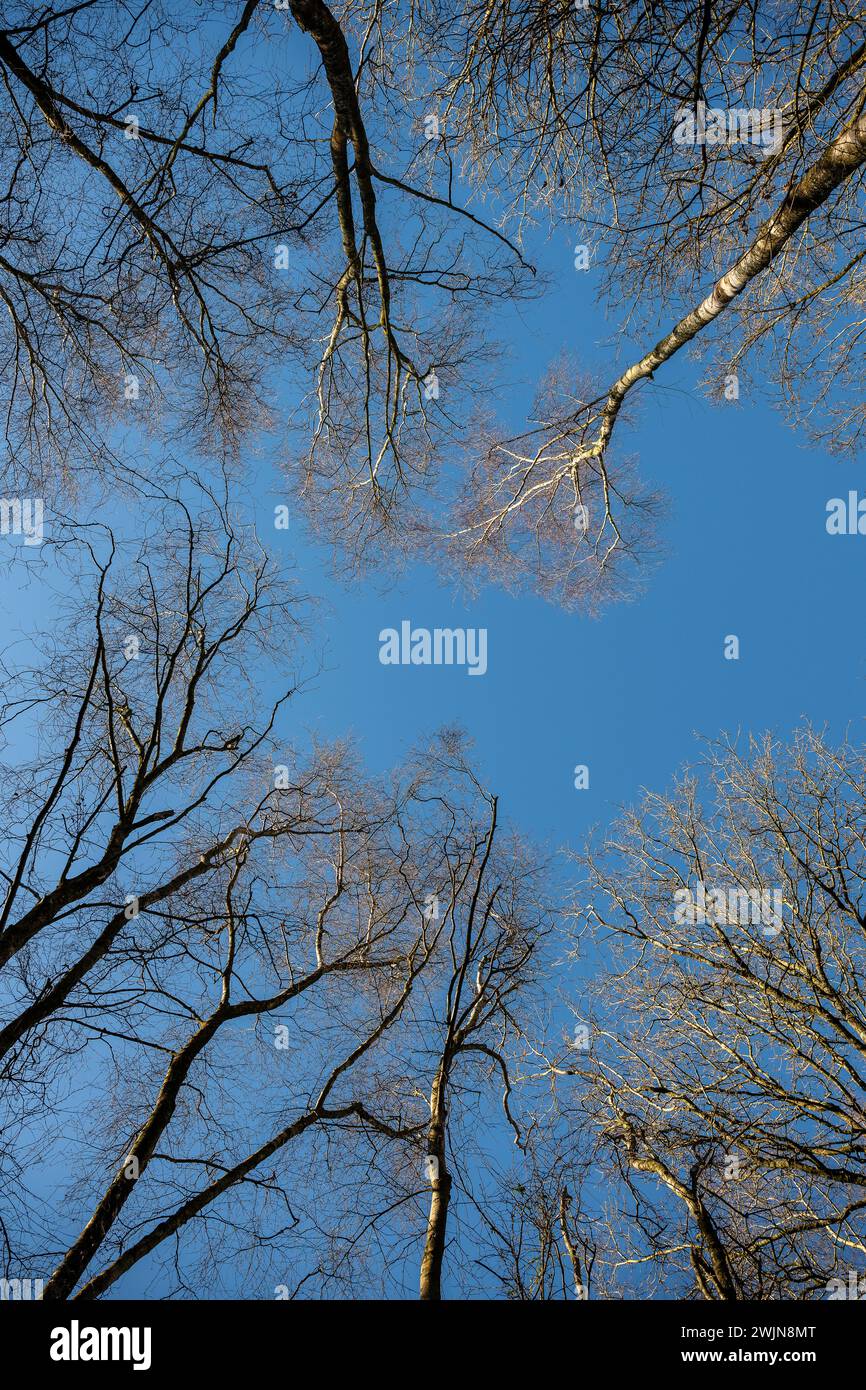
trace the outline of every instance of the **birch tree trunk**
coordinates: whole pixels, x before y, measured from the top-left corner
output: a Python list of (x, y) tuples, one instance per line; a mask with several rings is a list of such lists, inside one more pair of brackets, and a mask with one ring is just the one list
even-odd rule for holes
[(436, 1158), (437, 1168), (432, 1180), (432, 1188), (425, 1243), (420, 1272), (420, 1300), (425, 1301), (437, 1301), (441, 1299), (441, 1273), (446, 1237), (451, 1185), (451, 1177), (447, 1172), (445, 1160), (447, 1109), (445, 1094), (447, 1082), (447, 1063), (443, 1060), (437, 1072), (431, 1092), (431, 1121), (428, 1133), (428, 1157)]

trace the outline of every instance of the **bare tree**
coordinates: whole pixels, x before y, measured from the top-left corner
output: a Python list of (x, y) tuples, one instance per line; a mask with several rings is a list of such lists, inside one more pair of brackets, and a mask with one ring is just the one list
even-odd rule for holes
[[(337, 516), (353, 523), (340, 529), (346, 549), (397, 534), (389, 518), (395, 505), (430, 470), (438, 428), (450, 435), (460, 414), (456, 407), (486, 357), (471, 328), (471, 306), (515, 291), (523, 263), (507, 238), (445, 196), (406, 184), (404, 164), (417, 156), (421, 130), (412, 114), (385, 122), (377, 109), (380, 154), (373, 156), (359, 102), (375, 60), (364, 37), (351, 55), (348, 39), (375, 31), (361, 8), (341, 23), (321, 0), (276, 7), (255, 0), (211, 6), (207, 38), (182, 4), (136, 8), (85, 0), (65, 7), (18, 4), (5, 16), (0, 45), (5, 140), (0, 177), (0, 297), (6, 310), (1, 348), (6, 368), (5, 424), (16, 485), (56, 490), (85, 469), (136, 482), (116, 433), (124, 427), (195, 440), (206, 452), (235, 453), (246, 434), (267, 424), (284, 365), (306, 398), (296, 413), (301, 488), (332, 541)], [(438, 405), (440, 378), (452, 400)], [(486, 238), (478, 252), (466, 230)]]
[[(866, 155), (863, 14), (860, 4), (715, 4), (636, 7), (620, 4), (550, 4), (434, 6), (425, 49), (452, 146), (482, 187), (492, 182), (512, 195), (516, 216), (567, 221), (603, 276), (603, 290), (624, 316), (630, 334), (673, 323), (652, 346), (592, 383), (558, 369), (524, 434), (489, 429), (475, 442), (450, 531), (451, 548), (487, 575), (522, 579), (567, 603), (617, 595), (632, 583), (647, 540), (648, 497), (612, 440), (625, 405), (638, 388), (689, 345), (707, 353), (706, 385), (719, 394), (727, 377), (754, 368), (750, 390), (775, 377), (794, 418), (839, 450), (855, 446), (862, 433), (862, 172)], [(708, 329), (717, 329), (713, 349), (703, 348)]]
[(634, 1264), (655, 1265), (669, 1287), (713, 1299), (821, 1297), (839, 1269), (862, 1268), (866, 1249), (864, 925), (864, 750), (847, 742), (835, 747), (807, 728), (789, 750), (767, 737), (742, 753), (726, 742), (708, 753), (713, 806), (703, 806), (696, 778), (686, 778), (669, 796), (652, 795), (609, 836), (603, 855), (589, 861), (590, 920), (608, 961), (588, 1006), (592, 1046), (582, 1059), (560, 1057), (554, 1067), (576, 1077), (581, 1107), (598, 1140), (598, 1161), (628, 1195), (621, 1208), (632, 1220), (615, 1220), (620, 1274)]
[(502, 1147), (515, 1152), (515, 1166), (521, 1170), (534, 1121), (528, 1088), (524, 1097), (521, 1065), (545, 974), (542, 948), (557, 919), (556, 898), (545, 861), (535, 849), (502, 829), (496, 800), (479, 784), (460, 743), (448, 735), (427, 759), (431, 790), (448, 785), (450, 814), (461, 804), (435, 889), (424, 904), (430, 927), (437, 934), (437, 950), (380, 1050), (377, 1065), (379, 1108), (411, 1116), (416, 1128), (401, 1146), (365, 1135), (356, 1147), (352, 1163), (327, 1170), (327, 1191), (316, 1189), (301, 1220), (305, 1295), (354, 1297), (358, 1288), (406, 1297), (419, 1288), (421, 1300), (440, 1300), (444, 1290), (476, 1296), (483, 1278), (479, 1255), (490, 1187), (501, 1188)]
[[(260, 1228), (260, 1248), (285, 1240), (292, 1169), (279, 1173), (284, 1148), (324, 1126), (351, 1143), (372, 1132), (391, 1143), (418, 1145), (426, 1128), (409, 1095), (392, 1091), (385, 1039), (445, 947), (446, 927), (470, 912), (480, 813), (490, 805), (453, 736), (421, 752), (390, 782), (365, 778), (346, 747), (322, 747), (303, 758), (282, 742), (280, 715), (301, 679), (296, 675), (263, 711), (263, 677), (291, 661), (289, 621), (301, 628), (304, 605), (224, 507), (190, 483), (185, 494), (158, 496), (143, 535), (117, 535), (98, 525), (53, 541), (61, 600), (40, 661), (22, 661), (18, 643), (6, 654), (3, 899), (0, 952), (5, 1268), (52, 1263), (46, 1298), (96, 1297), (150, 1253), (197, 1230), (213, 1260), (218, 1235), (233, 1239), (222, 1196), (249, 1203), (249, 1233)], [(41, 1128), (42, 1162), (48, 1163), (66, 1123), (63, 1162), (72, 1184), (61, 1209), (41, 1189), (30, 1143)], [(520, 888), (520, 870), (501, 857), (496, 902), (505, 905)], [(408, 1017), (398, 1045), (407, 1058), (419, 1044), (416, 1027)], [(442, 916), (427, 907), (437, 893)]]
[[(7, 432), (20, 477), (62, 474), (84, 455), (105, 472), (128, 474), (105, 421), (197, 433), (211, 448), (233, 449), (275, 402), (270, 364), (279, 359), (306, 397), (293, 422), (306, 435), (296, 460), (301, 493), (316, 527), (349, 559), (425, 544), (485, 574), (533, 584), (564, 601), (593, 602), (629, 591), (651, 545), (657, 501), (613, 439), (635, 390), (688, 346), (702, 349), (714, 329), (706, 382), (715, 390), (730, 372), (775, 377), (794, 412), (841, 448), (855, 445), (862, 428), (860, 199), (865, 155), (862, 7), (847, 0), (778, 6), (770, 0), (639, 9), (621, 4), (401, 4), (293, 0), (279, 11), (254, 1), (213, 11), (213, 52), (191, 51), (189, 20), (177, 5), (135, 15), (124, 6), (13, 7), (0, 40), (6, 127), (0, 289), (6, 309)], [(534, 280), (519, 239), (536, 216), (573, 227), (603, 268), (604, 288), (632, 330), (663, 335), (595, 381), (579, 380), (569, 366), (553, 367), (527, 430), (515, 438), (491, 421), (493, 305), (530, 290)], [(147, 404), (126, 398), (128, 378)]]
[(491, 820), (468, 886), (469, 905), (464, 922), (449, 912), (448, 954), (451, 962), (443, 981), (443, 995), (433, 1025), (438, 1036), (435, 1069), (430, 1087), (427, 1150), (431, 1194), (420, 1274), (420, 1299), (440, 1300), (453, 1178), (449, 1166), (449, 1115), (461, 1095), (464, 1067), (476, 1073), (479, 1066), (502, 1086), (502, 1108), (518, 1145), (523, 1142), (520, 1127), (510, 1107), (512, 1084), (507, 1057), (509, 1044), (522, 1038), (518, 1012), (531, 981), (531, 964), (547, 927), (544, 914), (527, 899), (527, 888), (537, 883), (537, 870), (531, 861), (508, 866), (501, 855), (491, 858), (498, 824), (496, 798), (489, 798)]
[(564, 1134), (559, 1138), (536, 1112), (527, 1131), (524, 1153), (504, 1171), (495, 1171), (479, 1193), (475, 1208), (478, 1227), (477, 1242), (483, 1252), (475, 1258), (502, 1296), (511, 1301), (585, 1301), (594, 1296), (593, 1275), (597, 1254), (594, 1235), (583, 1214), (581, 1188), (591, 1169), (590, 1164), (575, 1164), (573, 1136)]

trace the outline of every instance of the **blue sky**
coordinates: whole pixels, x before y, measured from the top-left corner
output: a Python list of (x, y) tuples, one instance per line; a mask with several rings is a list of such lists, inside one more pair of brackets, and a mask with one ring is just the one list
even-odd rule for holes
[[(866, 664), (850, 602), (863, 580), (866, 538), (826, 534), (826, 501), (857, 485), (856, 463), (830, 459), (789, 428), (780, 414), (742, 392), (739, 402), (711, 403), (698, 391), (696, 363), (679, 357), (644, 388), (636, 427), (620, 428), (619, 443), (638, 455), (643, 476), (670, 496), (661, 526), (662, 555), (636, 600), (606, 607), (597, 619), (563, 611), (532, 596), (510, 596), (489, 588), (473, 599), (460, 598), (426, 566), (411, 566), (387, 592), (372, 582), (341, 586), (328, 579), (318, 552), (305, 539), (300, 518), (278, 542), (296, 559), (303, 581), (330, 605), (321, 620), (328, 668), (292, 714), (324, 734), (353, 734), (368, 762), (377, 768), (392, 765), (418, 737), (436, 726), (460, 722), (473, 737), (482, 769), (509, 819), (553, 844), (580, 843), (588, 825), (606, 821), (616, 806), (636, 798), (642, 785), (659, 787), (698, 752), (694, 734), (773, 729), (783, 736), (804, 717), (857, 733)], [(531, 249), (553, 278), (547, 295), (496, 322), (511, 354), (503, 366), (513, 424), (520, 429), (537, 380), (550, 360), (565, 349), (609, 378), (651, 339), (630, 342), (616, 335), (594, 298), (596, 276), (573, 270), (573, 234), (566, 228)], [(380, 665), (378, 633), (406, 618), (418, 626), (487, 627), (488, 671), (480, 678), (459, 668)], [(263, 482), (263, 529), (280, 489), (273, 477)], [(578, 762), (590, 766), (590, 789), (575, 791), (572, 771)], [(726, 661), (722, 650), (728, 633), (740, 637), (740, 659)]]

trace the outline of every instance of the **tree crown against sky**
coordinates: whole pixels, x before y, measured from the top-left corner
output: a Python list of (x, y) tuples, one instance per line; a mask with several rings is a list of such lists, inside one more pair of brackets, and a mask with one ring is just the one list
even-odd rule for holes
[[(282, 617), (292, 602), (250, 538), (210, 515), (196, 521), (188, 503), (163, 498), (158, 542), (131, 544), (99, 527), (58, 544), (73, 594), (40, 660), (10, 663), (3, 712), (4, 897), (0, 935), (4, 1270), (49, 1267), (45, 1297), (97, 1296), (150, 1256), (177, 1293), (206, 1276), (243, 1295), (238, 1264), (250, 1259), (257, 1292), (265, 1269), (278, 1286), (343, 1287), (394, 1207), (411, 1209), (416, 1239), (423, 1241), (428, 1097), (438, 1075), (448, 1077), (448, 1108), (460, 1114), (489, 1089), (507, 1088), (522, 1010), (538, 974), (531, 962), (553, 926), (544, 860), (508, 830), (468, 762), (462, 737), (447, 731), (416, 752), (391, 778), (369, 778), (346, 745), (320, 745), (303, 754), (284, 742), (277, 718), (298, 687), (296, 677), (272, 707), (262, 707), (258, 684), (265, 661), (285, 665), (285, 647), (266, 642), (277, 604)], [(58, 1165), (67, 1199), (62, 1213), (45, 1191)]]
[[(576, 920), (585, 948), (601, 955), (583, 1013), (594, 1042), (583, 1058), (563, 1054), (552, 1070), (566, 1076), (565, 1101), (593, 1119), (599, 1163), (633, 1220), (604, 1222), (605, 1270), (628, 1283), (629, 1267), (644, 1262), (661, 1289), (677, 1283), (699, 1297), (718, 1299), (825, 1297), (830, 1280), (862, 1266), (866, 1178), (866, 1048), (863, 747), (849, 742), (835, 744), (806, 726), (788, 748), (769, 736), (740, 747), (728, 740), (708, 749), (702, 778), (688, 774), (667, 794), (651, 794), (608, 833), (600, 850), (585, 861), (587, 902)], [(757, 898), (757, 888), (777, 894), (770, 911)]]
[[(714, 389), (731, 370), (775, 379), (796, 415), (840, 447), (856, 446), (862, 427), (862, 171), (865, 154), (862, 13), (855, 4), (555, 5), (326, 4), (303, 0), (280, 6), (209, 6), (206, 22), (183, 5), (12, 7), (0, 45), (5, 101), (3, 262), (8, 433), (16, 475), (49, 487), (87, 463), (130, 476), (116, 433), (134, 409), (124, 391), (139, 391), (136, 423), (196, 433), (205, 452), (233, 451), (270, 420), (314, 522), (349, 562), (406, 547), (452, 557), (483, 575), (535, 585), (564, 602), (623, 593), (652, 539), (656, 501), (623, 452), (616, 423), (631, 393), (685, 347), (699, 345)], [(571, 229), (605, 265), (605, 286), (639, 351), (598, 380), (554, 363), (523, 435), (509, 439), (486, 402), (496, 384), (497, 305), (541, 288), (520, 242), (524, 225), (539, 218)], [(768, 113), (746, 136), (678, 144), (683, 112)], [(280, 402), (287, 387), (299, 401), (288, 431)]]

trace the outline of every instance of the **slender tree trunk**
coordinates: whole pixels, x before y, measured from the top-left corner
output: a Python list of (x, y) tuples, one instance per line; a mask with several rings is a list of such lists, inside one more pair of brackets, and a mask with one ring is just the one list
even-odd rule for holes
[(589, 1296), (584, 1284), (582, 1267), (579, 1253), (570, 1233), (568, 1219), (569, 1208), (572, 1200), (567, 1188), (563, 1188), (560, 1199), (559, 1219), (563, 1240), (571, 1265), (576, 1299), (583, 1300)]
[(724, 311), (769, 265), (813, 211), (819, 207), (866, 162), (866, 112), (861, 112), (824, 151), (793, 188), (788, 191), (780, 206), (760, 227), (751, 246), (717, 282), (708, 296), (679, 322), (646, 354), (623, 373), (610, 389), (603, 411), (597, 449), (604, 454), (625, 396), (639, 380), (649, 377)]
[[(67, 1252), (47, 1282), (43, 1294), (44, 1301), (68, 1299), (131, 1195), (135, 1182), (144, 1171), (153, 1154), (157, 1143), (165, 1132), (174, 1114), (179, 1093), (194, 1062), (215, 1034), (224, 1016), (224, 1010), (219, 1010), (206, 1020), (173, 1058), (166, 1071), (160, 1091), (150, 1115), (139, 1131), (120, 1169), (115, 1175), (87, 1224)], [(134, 1159), (135, 1165), (130, 1173), (130, 1165)]]
[(431, 1120), (428, 1136), (428, 1158), (435, 1158), (437, 1166), (433, 1180), (425, 1243), (420, 1272), (420, 1300), (441, 1300), (441, 1273), (445, 1245), (451, 1185), (451, 1178), (447, 1171), (445, 1161), (447, 1109), (445, 1097), (447, 1084), (447, 1063), (443, 1060), (437, 1072), (432, 1089), (430, 1102)]

